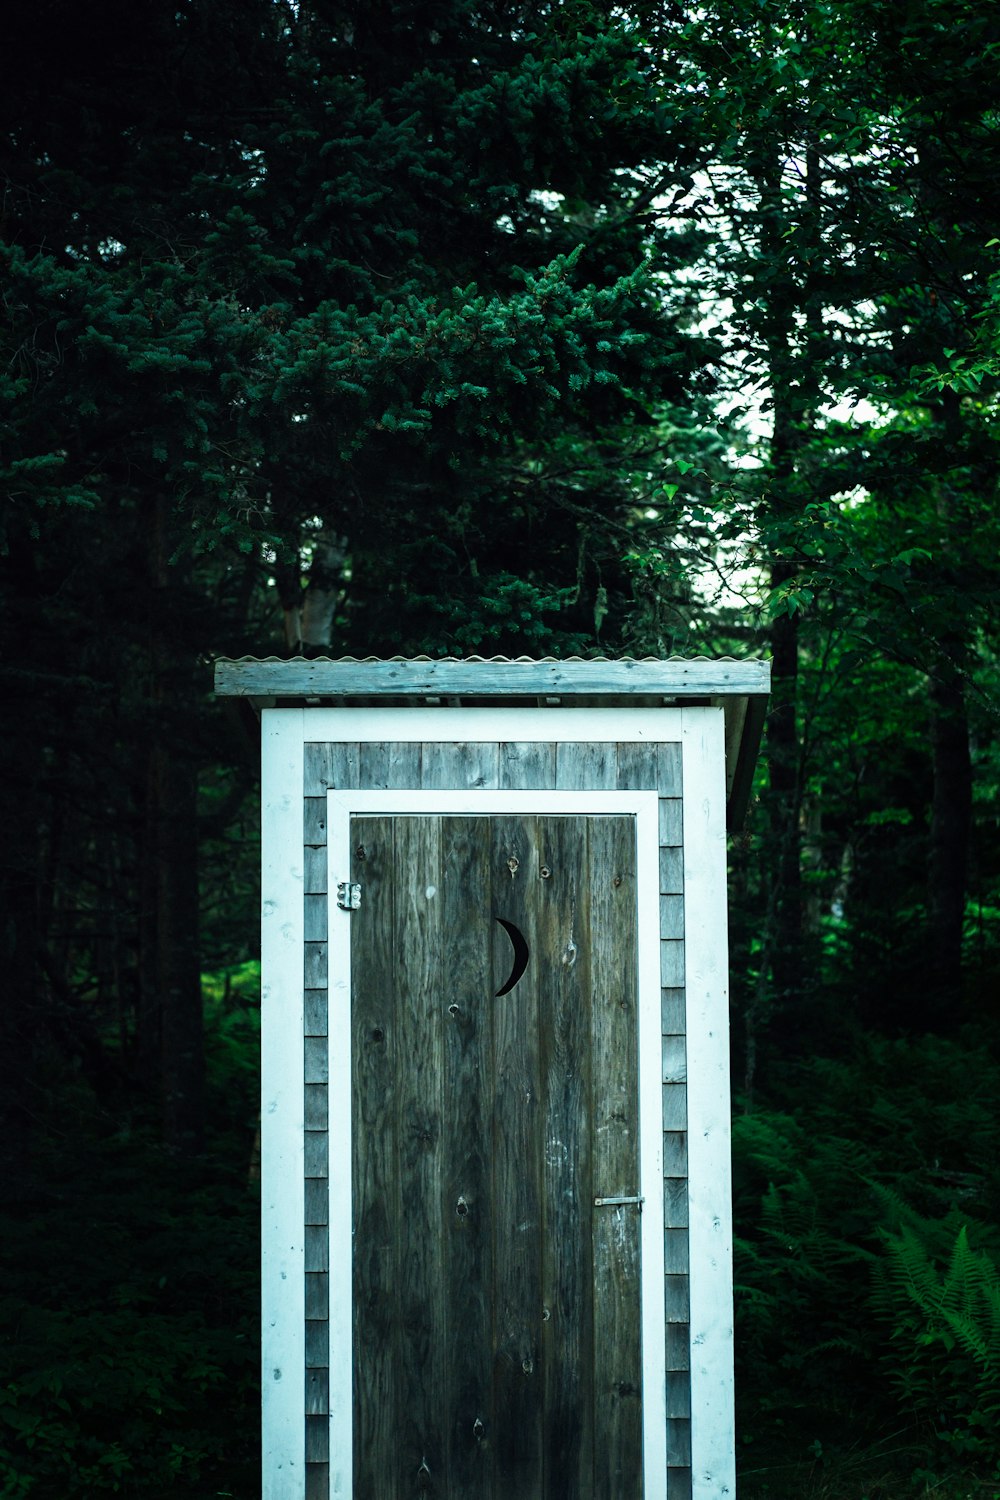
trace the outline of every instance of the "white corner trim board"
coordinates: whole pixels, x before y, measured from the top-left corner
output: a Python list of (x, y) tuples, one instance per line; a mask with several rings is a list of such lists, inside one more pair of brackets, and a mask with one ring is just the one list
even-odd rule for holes
[(692, 1500), (730, 1500), (736, 1494), (733, 1340), (730, 1071), (729, 1056), (725, 789), (721, 719), (707, 710), (684, 710), (682, 775), (684, 819), (685, 954), (688, 1116), (688, 1156), (692, 1449)]
[(262, 729), (261, 1117), (263, 1500), (291, 1500), (305, 1494), (304, 1368), (305, 1360), (304, 1254), (304, 1112), (303, 981), (304, 897), (302, 815), (304, 716), (301, 710), (264, 717)]

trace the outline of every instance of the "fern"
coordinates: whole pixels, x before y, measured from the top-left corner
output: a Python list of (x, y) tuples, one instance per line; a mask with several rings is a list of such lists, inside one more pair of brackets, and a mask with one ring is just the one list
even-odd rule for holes
[(884, 1320), (891, 1320), (892, 1336), (883, 1361), (890, 1379), (916, 1416), (929, 1420), (944, 1441), (967, 1452), (991, 1453), (1000, 1449), (1000, 1271), (991, 1253), (971, 1246), (967, 1225), (951, 1226), (951, 1247), (945, 1246), (943, 1223), (924, 1223), (902, 1204), (897, 1228), (880, 1231), (885, 1255), (875, 1268), (872, 1309)]

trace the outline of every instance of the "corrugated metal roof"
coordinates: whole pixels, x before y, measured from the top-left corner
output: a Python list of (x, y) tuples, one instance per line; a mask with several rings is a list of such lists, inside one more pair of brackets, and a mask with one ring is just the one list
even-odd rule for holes
[(477, 664), (525, 663), (534, 665), (576, 663), (591, 663), (612, 664), (626, 662), (657, 664), (668, 662), (688, 663), (693, 662), (730, 663), (760, 660), (757, 658), (739, 658), (731, 656), (710, 656), (701, 653), (689, 656), (674, 654), (668, 656), (620, 657), (571, 655), (558, 657), (551, 656), (535, 657), (524, 655), (513, 657), (503, 655), (485, 656), (480, 655), (435, 657), (425, 654), (411, 656), (395, 655), (388, 657), (372, 655), (361, 657), (347, 655), (335, 657), (327, 656), (292, 657), (272, 655), (262, 657), (249, 655), (233, 658), (219, 658), (233, 664), (252, 663), (265, 664), (298, 662), (363, 665), (384, 662), (419, 662)]

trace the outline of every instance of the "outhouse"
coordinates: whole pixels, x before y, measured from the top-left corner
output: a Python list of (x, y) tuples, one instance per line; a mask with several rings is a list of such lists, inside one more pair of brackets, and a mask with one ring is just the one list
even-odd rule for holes
[(423, 1495), (459, 1500), (712, 1500), (734, 1495), (731, 1232), (725, 830), (740, 820), (749, 792), (769, 683), (766, 663), (730, 660), (242, 660), (217, 663), (217, 691), (253, 706), (260, 716), (263, 791), (262, 1082), (264, 1500), (396, 1500)]

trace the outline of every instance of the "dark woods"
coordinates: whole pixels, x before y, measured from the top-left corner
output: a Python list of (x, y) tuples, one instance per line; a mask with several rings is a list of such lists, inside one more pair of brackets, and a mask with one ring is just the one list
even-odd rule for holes
[(998, 672), (998, 20), (966, 3), (793, 5), (285, 4), (280, 0), (92, 7), (42, 0), (5, 21), (2, 256), (2, 775), (0, 1083), (5, 1164), (0, 1494), (47, 1497), (256, 1492), (256, 771), (246, 741), (209, 695), (216, 654), (771, 654), (775, 683), (758, 795), (731, 855), (740, 1444), (746, 1495), (985, 1495), (1000, 1449), (1000, 1187), (996, 1120), (1000, 914)]

